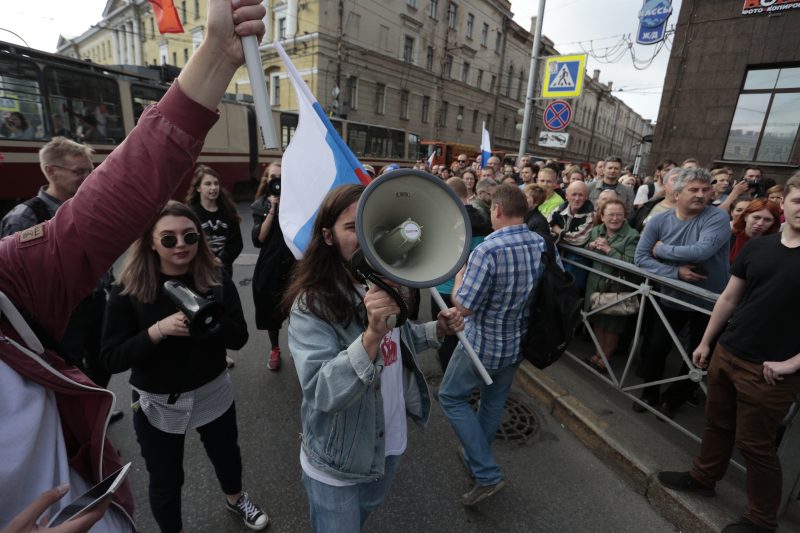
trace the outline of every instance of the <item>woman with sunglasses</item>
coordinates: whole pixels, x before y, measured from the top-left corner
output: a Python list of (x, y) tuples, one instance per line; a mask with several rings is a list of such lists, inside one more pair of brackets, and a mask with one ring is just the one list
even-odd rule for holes
[(252, 243), (260, 250), (254, 271), (252, 285), (255, 308), (256, 327), (260, 330), (267, 329), (270, 343), (270, 354), (267, 367), (273, 371), (279, 371), (281, 364), (281, 353), (279, 345), (279, 334), (281, 327), (287, 316), (279, 303), (288, 284), (290, 274), (296, 260), (285, 243), (278, 219), (280, 200), (280, 178), (281, 168), (279, 160), (269, 165), (256, 192), (256, 197), (252, 207), (253, 216)]
[[(247, 328), (238, 294), (233, 282), (218, 267), (200, 228), (200, 221), (190, 208), (173, 200), (165, 206), (158, 218), (130, 248), (119, 281), (110, 294), (106, 312), (101, 359), (108, 372), (117, 373), (130, 369), (134, 429), (150, 476), (149, 497), (152, 513), (162, 532), (182, 532), (181, 491), (184, 475), (182, 467), (186, 432), (196, 429), (214, 467), (226, 500), (226, 508), (241, 517), (251, 529), (261, 530), (267, 526), (268, 518), (252, 501), (241, 485), (242, 463), (239, 449), (233, 387), (226, 366), (226, 349), (239, 350), (248, 340)], [(177, 280), (200, 296), (222, 302), (225, 313), (218, 331), (201, 339), (190, 335), (188, 317), (177, 309), (164, 290), (164, 282)]]
[(220, 259), (230, 278), (233, 273), (233, 263), (242, 251), (243, 243), (239, 225), (241, 219), (229, 194), (225, 189), (221, 187), (219, 174), (212, 168), (206, 165), (201, 164), (196, 167), (191, 184), (187, 193), (186, 203), (197, 215), (201, 222), (201, 228), (205, 234), (213, 254)]

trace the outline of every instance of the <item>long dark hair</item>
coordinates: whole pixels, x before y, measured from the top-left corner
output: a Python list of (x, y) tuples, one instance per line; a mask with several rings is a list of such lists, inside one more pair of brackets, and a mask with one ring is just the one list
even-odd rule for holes
[(328, 245), (323, 238), (323, 228), (333, 231), (333, 227), (340, 215), (349, 207), (359, 199), (364, 190), (363, 185), (344, 185), (331, 190), (324, 199), (316, 217), (310, 242), (302, 258), (295, 266), (292, 278), (284, 294), (281, 305), (288, 313), (297, 297), (304, 296), (303, 309), (309, 311), (324, 321), (347, 324), (355, 317), (355, 310), (352, 303), (353, 281), (343, 262), (336, 244)]
[(176, 201), (169, 201), (159, 215), (137, 240), (129, 248), (119, 281), (124, 287), (122, 294), (129, 294), (134, 298), (144, 303), (153, 303), (158, 295), (158, 273), (160, 269), (160, 258), (157, 252), (152, 249), (153, 237), (153, 232), (158, 221), (165, 216), (183, 217), (192, 221), (200, 237), (196, 256), (189, 265), (189, 272), (192, 274), (195, 288), (201, 294), (206, 292), (213, 286), (219, 284), (218, 271), (214, 258), (201, 229), (201, 224), (196, 214), (187, 206)]
[(227, 217), (238, 223), (241, 223), (241, 218), (237, 211), (229, 192), (221, 185), (220, 175), (211, 167), (203, 164), (198, 164), (194, 171), (192, 182), (187, 192), (185, 203), (190, 206), (200, 202), (200, 197), (198, 189), (205, 175), (210, 175), (216, 178), (220, 184), (220, 192), (217, 201), (218, 206)]

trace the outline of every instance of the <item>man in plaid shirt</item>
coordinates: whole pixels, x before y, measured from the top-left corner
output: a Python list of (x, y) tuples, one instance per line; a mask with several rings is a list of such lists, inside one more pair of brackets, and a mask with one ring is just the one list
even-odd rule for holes
[[(517, 187), (505, 184), (497, 187), (491, 199), (491, 220), (494, 231), (471, 254), (465, 266), (456, 277), (452, 299), (454, 304), (466, 318), (464, 333), (493, 380), (493, 385), (486, 386), (462, 346), (458, 345), (446, 370), (439, 392), (440, 403), (461, 443), (459, 455), (475, 481), (472, 490), (462, 496), (462, 504), (471, 506), (500, 490), (505, 484), (501, 470), (494, 460), (491, 447), (516, 370), (522, 360), (521, 342), (526, 333), (530, 294), (542, 273), (541, 255), (546, 249), (544, 238), (526, 228), (524, 217), (528, 209), (524, 193)], [(474, 414), (468, 401), (473, 389), (479, 386), (481, 394), (478, 412)]]

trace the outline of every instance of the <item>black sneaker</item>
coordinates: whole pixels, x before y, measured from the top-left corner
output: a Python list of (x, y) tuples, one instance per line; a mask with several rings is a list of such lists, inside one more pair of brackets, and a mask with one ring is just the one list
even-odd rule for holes
[(773, 533), (776, 529), (765, 528), (757, 525), (744, 518), (743, 518), (736, 522), (728, 525), (722, 529), (722, 533)]
[(462, 496), (462, 503), (466, 506), (473, 506), (485, 499), (493, 495), (503, 488), (506, 484), (505, 480), (500, 480), (497, 484), (489, 485), (481, 485), (476, 483), (470, 491)]
[(254, 530), (262, 530), (266, 528), (269, 522), (268, 516), (255, 504), (251, 500), (249, 496), (246, 492), (242, 492), (236, 504), (231, 504), (226, 499), (226, 505), (228, 510), (239, 515), (243, 520), (247, 527)]
[(674, 490), (692, 492), (699, 494), (706, 497), (711, 497), (715, 496), (715, 492), (714, 487), (710, 488), (702, 485), (691, 476), (689, 472), (677, 472), (663, 471), (658, 473), (658, 480), (665, 486)]

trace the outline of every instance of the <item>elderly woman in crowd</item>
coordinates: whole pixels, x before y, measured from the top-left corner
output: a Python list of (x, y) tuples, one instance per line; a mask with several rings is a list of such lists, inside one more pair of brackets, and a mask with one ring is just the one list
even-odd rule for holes
[[(627, 223), (624, 203), (618, 199), (610, 199), (604, 203), (598, 211), (602, 222), (591, 230), (586, 248), (611, 258), (633, 263), (640, 234)], [(627, 317), (622, 315), (595, 314), (589, 319), (603, 355), (609, 360), (614, 354), (618, 346), (620, 334), (625, 330)], [(591, 310), (591, 294), (596, 293), (610, 293), (623, 291), (626, 287), (598, 274), (590, 273), (586, 285), (585, 308)], [(607, 371), (604, 358), (597, 352), (585, 362), (602, 373)], [(592, 268), (613, 275), (618, 274), (613, 267), (594, 261)]]

